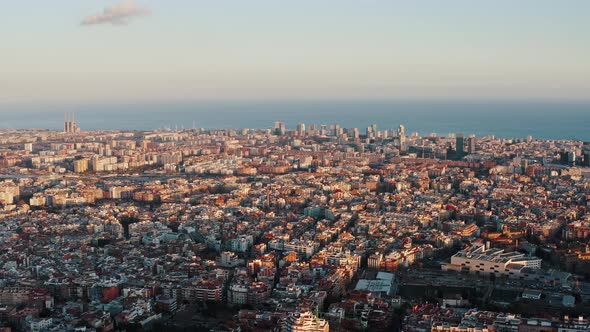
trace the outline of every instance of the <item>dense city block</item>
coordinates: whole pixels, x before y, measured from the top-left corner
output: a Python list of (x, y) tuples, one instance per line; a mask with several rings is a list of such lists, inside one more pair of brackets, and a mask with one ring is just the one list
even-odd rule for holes
[(445, 135), (412, 133), (403, 128), (342, 128), (338, 125), (288, 124), (279, 121), (268, 129), (212, 130), (198, 129), (139, 131), (85, 131), (77, 125), (74, 114), (67, 114), (63, 131), (37, 130), (0, 130), (0, 331), (347, 331), (427, 331), (484, 332), (499, 331), (578, 332), (590, 330), (590, 144), (579, 141), (520, 138), (475, 137), (457, 133)]

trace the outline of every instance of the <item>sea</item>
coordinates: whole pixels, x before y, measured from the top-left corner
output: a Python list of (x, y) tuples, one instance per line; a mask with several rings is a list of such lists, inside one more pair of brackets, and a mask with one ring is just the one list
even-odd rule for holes
[(543, 139), (561, 139), (590, 141), (590, 102), (534, 101), (444, 101), (356, 100), (320, 100), (316, 101), (209, 101), (162, 103), (46, 104), (40, 105), (0, 104), (0, 129), (23, 129), (32, 128), (62, 130), (65, 112), (75, 112), (76, 123), (83, 130), (115, 129), (120, 130), (186, 129), (193, 128), (215, 129), (272, 128), (276, 120), (285, 122), (287, 128), (295, 129), (298, 123), (324, 125), (337, 124), (344, 128), (358, 128), (363, 134), (368, 126), (376, 123), (378, 130), (396, 128), (403, 123), (408, 134), (416, 132), (420, 135), (446, 136), (451, 133), (463, 133), (467, 135), (485, 136), (492, 135), (505, 138), (524, 138), (528, 136)]

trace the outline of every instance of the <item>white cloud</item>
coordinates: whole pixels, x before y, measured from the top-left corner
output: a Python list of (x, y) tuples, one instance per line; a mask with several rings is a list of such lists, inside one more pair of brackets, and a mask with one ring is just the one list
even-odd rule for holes
[(110, 7), (106, 7), (103, 11), (93, 15), (84, 18), (81, 23), (83, 25), (91, 25), (107, 23), (115, 25), (124, 25), (128, 23), (131, 18), (147, 16), (151, 14), (150, 10), (147, 8), (137, 4), (132, 0), (122, 0), (122, 1)]

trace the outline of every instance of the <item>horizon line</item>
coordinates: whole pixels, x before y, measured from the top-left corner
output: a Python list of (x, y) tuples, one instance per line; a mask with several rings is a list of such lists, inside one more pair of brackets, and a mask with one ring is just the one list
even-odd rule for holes
[(418, 102), (441, 103), (445, 102), (468, 103), (562, 103), (584, 104), (590, 103), (590, 97), (582, 97), (578, 98), (566, 97), (539, 96), (531, 97), (460, 97), (445, 97), (436, 96), (432, 97), (308, 97), (299, 97), (279, 98), (275, 97), (263, 98), (207, 98), (185, 99), (163, 100), (136, 100), (132, 99), (120, 100), (58, 100), (36, 101), (31, 100), (19, 101), (0, 100), (0, 106), (39, 106), (44, 105), (57, 106), (80, 105), (145, 105), (149, 104), (158, 105), (213, 103), (226, 103), (230, 104), (241, 103), (303, 103), (316, 102), (320, 103), (325, 102), (377, 102)]

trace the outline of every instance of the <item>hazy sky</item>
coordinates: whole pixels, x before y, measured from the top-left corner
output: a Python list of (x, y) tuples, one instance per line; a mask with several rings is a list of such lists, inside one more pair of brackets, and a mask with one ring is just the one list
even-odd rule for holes
[(206, 99), (347, 98), (542, 98), (590, 99), (590, 1), (585, 0), (324, 0), (103, 0), (4, 0), (0, 5), (0, 103), (62, 102), (177, 101)]

